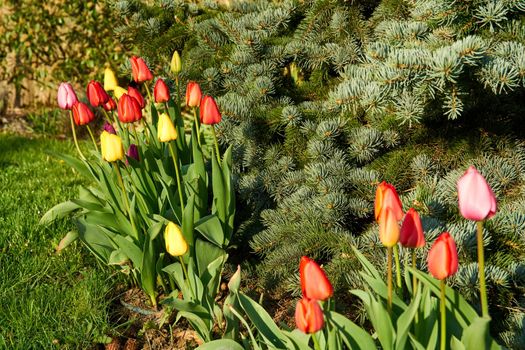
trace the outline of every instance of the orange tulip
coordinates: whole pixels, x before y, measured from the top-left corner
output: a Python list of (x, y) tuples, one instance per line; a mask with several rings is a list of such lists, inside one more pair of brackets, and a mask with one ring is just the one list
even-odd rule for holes
[(155, 85), (154, 90), (154, 98), (156, 103), (163, 103), (169, 101), (170, 97), (170, 94), (169, 89), (164, 80), (160, 79), (158, 79)]
[(426, 242), (425, 241), (423, 230), (421, 222), (419, 215), (415, 209), (410, 208), (407, 212), (403, 221), (400, 232), (400, 236), (399, 240), (402, 246), (410, 248), (419, 248), (424, 246)]
[(151, 72), (142, 58), (134, 56), (130, 58), (130, 60), (132, 68), (132, 72), (133, 80), (138, 83), (143, 83), (141, 82), (152, 80), (153, 76)]
[(438, 280), (442, 280), (456, 273), (458, 269), (458, 259), (456, 245), (453, 239), (448, 232), (444, 232), (435, 241), (428, 254), (428, 268), (430, 273)]
[(202, 93), (199, 84), (195, 82), (189, 82), (187, 86), (186, 93), (186, 105), (189, 107), (199, 107), (199, 106), (201, 102)]
[(402, 205), (396, 190), (394, 186), (390, 184), (383, 181), (378, 187), (376, 191), (375, 204), (375, 218), (377, 222), (381, 215), (381, 211), (386, 207), (390, 208), (393, 212), (397, 221), (399, 221), (403, 218), (403, 214)]
[(299, 300), (296, 307), (295, 316), (296, 325), (298, 329), (305, 333), (314, 333), (322, 329), (324, 325), (324, 321), (323, 312), (317, 300), (313, 299), (304, 298)]
[(399, 240), (400, 233), (400, 229), (398, 224), (397, 219), (394, 213), (389, 206), (381, 210), (381, 215), (379, 219), (379, 236), (381, 241), (384, 246), (388, 247), (392, 247), (396, 245)]
[(300, 277), (302, 292), (304, 297), (312, 299), (323, 300), (330, 298), (333, 294), (333, 287), (323, 271), (316, 262), (305, 256), (302, 256), (300, 262)]

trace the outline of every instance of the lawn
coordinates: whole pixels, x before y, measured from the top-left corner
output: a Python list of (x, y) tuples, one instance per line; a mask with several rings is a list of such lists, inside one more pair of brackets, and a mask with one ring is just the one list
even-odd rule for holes
[(17, 349), (90, 349), (96, 341), (102, 341), (109, 326), (108, 306), (112, 299), (109, 295), (115, 280), (109, 278), (110, 271), (100, 267), (81, 245), (75, 243), (59, 254), (54, 251), (62, 236), (72, 228), (73, 223), (68, 218), (45, 228), (38, 225), (39, 218), (52, 206), (74, 196), (83, 180), (67, 165), (47, 154), (46, 151), (74, 153), (73, 143), (46, 138), (29, 138), (0, 133), (0, 348)]

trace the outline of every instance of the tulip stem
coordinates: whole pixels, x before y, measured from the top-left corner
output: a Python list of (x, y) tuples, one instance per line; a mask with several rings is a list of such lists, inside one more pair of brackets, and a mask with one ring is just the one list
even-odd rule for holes
[(480, 282), (479, 280), (480, 286), (480, 295), (482, 311), (482, 317), (489, 317), (488, 305), (487, 300), (487, 294), (485, 280), (485, 272), (484, 255), (483, 232), (483, 221), (477, 221), (477, 239), (478, 261), (478, 266), (479, 274)]
[(177, 184), (178, 188), (179, 196), (181, 207), (181, 214), (183, 213), (184, 209), (184, 205), (181, 182), (179, 171), (177, 153), (173, 148), (173, 144), (169, 141), (169, 148), (173, 161), (176, 173)]
[(99, 150), (96, 142), (92, 131), (89, 125), (86, 125), (86, 126), (91, 138), (97, 152), (98, 154)]
[[(412, 267), (415, 271), (417, 264), (417, 259), (415, 249), (412, 249), (411, 256), (412, 254)], [(413, 295), (417, 294), (416, 293), (417, 285), (417, 279), (415, 275), (416, 274), (412, 274), (412, 283)]]
[(396, 268), (396, 280), (397, 288), (401, 288), (402, 286), (401, 273), (400, 266), (399, 249), (397, 243), (395, 246), (394, 244), (393, 250)]
[(392, 312), (392, 287), (393, 289), (392, 282), (392, 247), (387, 247), (387, 286), (388, 290), (387, 299), (387, 309), (390, 316)]
[(445, 350), (446, 348), (446, 309), (445, 288), (446, 288), (445, 279), (442, 279), (440, 282), (441, 296), (440, 300), (441, 322), (441, 337), (440, 348), (441, 350)]
[(85, 160), (86, 158), (80, 149), (79, 145), (78, 144), (75, 128), (75, 125), (73, 117), (73, 113), (70, 109), (70, 116), (72, 132), (73, 137), (76, 148), (82, 160)]
[(314, 345), (314, 349), (317, 350), (321, 350), (321, 348), (319, 342), (317, 338), (316, 333), (313, 333), (312, 336), (313, 341)]
[(103, 113), (107, 122), (110, 124), (112, 124), (111, 120), (110, 119), (108, 114), (105, 109), (101, 109), (103, 110)]
[(152, 98), (149, 88), (147, 84), (144, 84), (145, 87), (147, 92), (148, 97), (150, 101), (150, 103), (153, 103), (154, 101)]
[(216, 150), (216, 154), (219, 166), (221, 165), (221, 160), (218, 143), (215, 129), (214, 125), (211, 125), (213, 137), (214, 137), (215, 148)]
[(193, 107), (194, 123), (195, 121), (197, 137), (199, 146), (202, 148), (201, 140), (200, 135), (200, 127), (199, 122), (197, 116), (196, 107)]
[(133, 230), (136, 236), (137, 239), (138, 237), (138, 232), (135, 225), (128, 199), (127, 194), (123, 180), (118, 164), (115, 162), (113, 162), (114, 167), (116, 171), (118, 180), (122, 190), (123, 194), (123, 200), (127, 210)]
[(189, 275), (185, 266), (184, 262), (181, 255), (179, 258), (182, 268), (184, 274), (186, 278), (187, 282), (189, 286), (190, 291), (193, 297), (196, 298), (196, 296), (194, 293), (191, 282), (190, 283)]

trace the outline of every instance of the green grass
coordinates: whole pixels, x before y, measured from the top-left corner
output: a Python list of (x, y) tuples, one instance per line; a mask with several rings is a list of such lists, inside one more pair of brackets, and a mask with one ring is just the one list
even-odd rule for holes
[(83, 180), (66, 164), (46, 154), (46, 150), (74, 154), (73, 142), (41, 138), (29, 139), (18, 136), (0, 134), (0, 349), (93, 349), (96, 342), (101, 340), (110, 327), (108, 313), (109, 293), (113, 285), (107, 269), (101, 268), (80, 244), (75, 243), (59, 254), (55, 253), (55, 247), (66, 232), (73, 228), (72, 220), (64, 220), (47, 227), (38, 226), (39, 218), (52, 206), (75, 196), (79, 185)]

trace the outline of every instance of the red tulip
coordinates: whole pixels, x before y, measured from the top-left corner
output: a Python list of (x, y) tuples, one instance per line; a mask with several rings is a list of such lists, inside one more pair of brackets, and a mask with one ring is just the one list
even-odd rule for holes
[(186, 105), (189, 107), (199, 107), (200, 103), (201, 103), (202, 93), (199, 84), (195, 82), (189, 82), (187, 86), (186, 93)]
[(156, 103), (163, 103), (169, 101), (170, 97), (170, 93), (168, 87), (165, 82), (161, 79), (158, 79), (155, 85), (154, 90), (154, 98)]
[(467, 219), (475, 221), (482, 221), (493, 216), (496, 212), (497, 206), (495, 195), (483, 176), (480, 174), (474, 166), (470, 166), (463, 176), (458, 180), (457, 185), (460, 214)]
[(61, 83), (59, 86), (57, 95), (57, 99), (59, 107), (64, 110), (70, 110), (77, 101), (78, 103), (78, 99), (74, 90), (70, 83)]
[(393, 212), (395, 216), (397, 221), (399, 221), (403, 218), (403, 214), (402, 205), (396, 190), (394, 186), (390, 184), (383, 181), (378, 187), (376, 191), (375, 204), (375, 217), (377, 222), (380, 217), (382, 209), (389, 207)]
[(123, 94), (119, 100), (117, 108), (119, 120), (126, 123), (134, 122), (140, 120), (142, 117), (142, 112), (139, 103), (136, 99), (132, 97), (127, 94)]
[(430, 273), (437, 279), (442, 280), (456, 273), (458, 269), (458, 259), (456, 245), (453, 239), (448, 232), (444, 232), (435, 241), (428, 254), (428, 268)]
[(117, 107), (116, 103), (113, 98), (110, 97), (108, 101), (103, 105), (104, 110), (109, 111), (115, 110)]
[(89, 123), (94, 120), (94, 115), (90, 108), (85, 103), (76, 101), (78, 102), (74, 104), (72, 108), (74, 120), (76, 125), (85, 125)]
[(107, 103), (110, 97), (99, 82), (92, 80), (87, 84), (87, 96), (90, 103), (93, 107), (97, 107), (103, 105)]
[(304, 298), (299, 300), (296, 307), (295, 316), (296, 325), (298, 329), (305, 333), (314, 333), (322, 329), (324, 325), (324, 321), (323, 312), (317, 300), (313, 299)]
[(300, 277), (302, 292), (304, 297), (312, 299), (323, 300), (330, 298), (333, 294), (333, 288), (325, 273), (316, 262), (305, 256), (302, 256), (300, 262)]
[(398, 224), (397, 219), (394, 213), (389, 206), (381, 210), (381, 215), (379, 219), (379, 236), (380, 240), (384, 246), (388, 247), (392, 247), (396, 245), (399, 240), (400, 233), (400, 229)]
[(139, 90), (129, 85), (127, 94), (132, 97), (136, 99), (140, 107), (140, 108), (144, 108), (145, 105), (145, 101)]
[(410, 248), (419, 248), (424, 246), (426, 242), (425, 241), (422, 225), (419, 215), (415, 209), (410, 208), (407, 212), (403, 221), (400, 232), (400, 236), (399, 240), (402, 246)]
[(132, 68), (132, 72), (133, 80), (138, 83), (143, 83), (141, 82), (152, 80), (153, 76), (151, 72), (142, 58), (134, 56), (130, 58), (130, 60)]
[(201, 123), (205, 124), (210, 125), (216, 124), (220, 122), (222, 118), (215, 101), (213, 97), (205, 95), (202, 99), (200, 109), (200, 119)]

